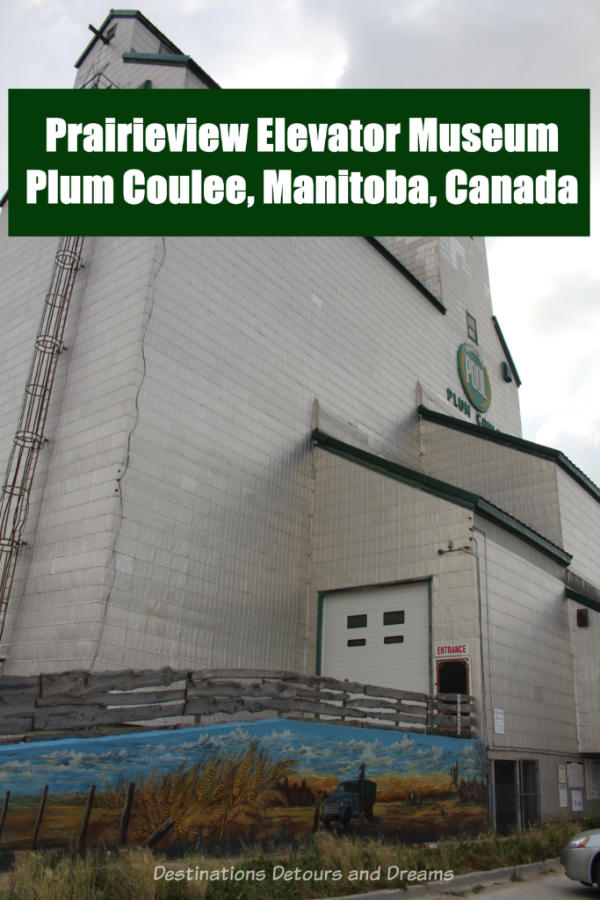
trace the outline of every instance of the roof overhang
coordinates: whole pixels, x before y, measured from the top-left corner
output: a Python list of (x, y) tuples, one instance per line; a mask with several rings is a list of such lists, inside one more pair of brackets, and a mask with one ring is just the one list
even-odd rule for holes
[(466, 433), (479, 439), (493, 442), (521, 452), (554, 462), (575, 480), (590, 494), (600, 502), (600, 488), (560, 450), (520, 438), (500, 431), (484, 428), (466, 421), (432, 410), (420, 404), (418, 411), (421, 418), (447, 428)]
[(312, 435), (314, 444), (327, 451), (417, 489), (434, 495), (442, 499), (471, 510), (509, 532), (564, 567), (570, 566), (572, 555), (511, 515), (479, 495), (412, 469), (334, 438), (319, 429), (314, 429)]

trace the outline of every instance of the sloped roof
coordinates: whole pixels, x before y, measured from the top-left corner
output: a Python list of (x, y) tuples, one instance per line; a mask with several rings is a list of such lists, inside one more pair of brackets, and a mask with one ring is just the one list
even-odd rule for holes
[(479, 495), (359, 448), (341, 441), (318, 429), (314, 429), (312, 435), (314, 443), (320, 448), (391, 478), (455, 504), (471, 510), (521, 539), (564, 567), (571, 563), (572, 555), (499, 507)]
[[(141, 22), (149, 32), (157, 38), (168, 52), (167, 57), (170, 57), (170, 65), (177, 64), (184, 65), (190, 69), (211, 88), (216, 88), (220, 87), (192, 58), (186, 55), (162, 32), (138, 10), (126, 10), (112, 9), (97, 31), (102, 34), (112, 20), (121, 18), (134, 18)], [(162, 64), (169, 64), (166, 60), (154, 58), (154, 54), (134, 54), (138, 58), (134, 60), (132, 54), (127, 54), (126, 62), (136, 61), (141, 62), (158, 62)], [(79, 68), (88, 54), (100, 38), (95, 34), (75, 63), (75, 68)]]
[(423, 419), (448, 428), (466, 433), (479, 439), (493, 442), (536, 457), (553, 461), (583, 487), (591, 495), (600, 503), (600, 488), (560, 450), (530, 441), (499, 431), (484, 428), (451, 416), (443, 414), (420, 405), (418, 409), (419, 414)]
[(498, 338), (506, 358), (508, 364), (518, 388), (521, 386), (522, 382), (511, 354), (509, 348), (496, 316), (492, 314), (492, 321)]

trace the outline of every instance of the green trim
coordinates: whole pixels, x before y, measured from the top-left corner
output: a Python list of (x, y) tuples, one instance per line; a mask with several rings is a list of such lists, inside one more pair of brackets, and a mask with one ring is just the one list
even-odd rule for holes
[(324, 592), (318, 594), (318, 610), (317, 633), (316, 658), (316, 670), (315, 675), (321, 676), (322, 662), (321, 658), (322, 654), (322, 635), (323, 613), (323, 606)]
[(495, 329), (508, 363), (510, 367), (517, 386), (520, 387), (522, 383), (511, 354), (496, 316), (492, 315), (492, 321)]
[(483, 517), (486, 518), (540, 550), (563, 566), (567, 566), (571, 563), (573, 556), (508, 513), (483, 498), (479, 496), (475, 510)]
[(484, 440), (488, 440), (531, 455), (554, 462), (573, 478), (590, 494), (600, 501), (600, 488), (581, 470), (567, 457), (559, 450), (498, 431), (493, 431), (451, 416), (431, 410), (420, 404), (418, 411), (421, 418), (452, 429), (466, 433)]
[(375, 237), (365, 236), (365, 239), (414, 286), (418, 290), (439, 310), (442, 314), (446, 315), (446, 308), (436, 296), (405, 266), (382, 244)]
[[(180, 53), (179, 48), (157, 28), (138, 10), (127, 10), (111, 9), (109, 13), (97, 30), (101, 35), (113, 19), (119, 18), (124, 19), (133, 18), (137, 19), (163, 44), (174, 53)], [(96, 34), (94, 36), (75, 63), (74, 67), (78, 69), (99, 38)]]
[(356, 462), (371, 470), (391, 477), (408, 485), (466, 508), (473, 509), (477, 499), (477, 495), (450, 484), (355, 447), (330, 436), (318, 429), (314, 429), (312, 437), (318, 446), (352, 462)]
[(191, 60), (190, 55), (180, 54), (173, 54), (141, 53), (133, 51), (122, 52), (122, 58), (125, 63), (149, 63), (167, 66), (187, 67)]
[(184, 53), (138, 53), (134, 50), (127, 50), (122, 54), (123, 62), (148, 62), (160, 66), (184, 66), (187, 68), (192, 58)]
[(124, 63), (134, 63), (156, 65), (182, 67), (187, 68), (200, 78), (210, 88), (218, 88), (219, 86), (189, 55), (181, 54), (166, 54), (162, 53), (156, 54), (131, 52), (123, 52), (122, 57)]
[(345, 443), (324, 433), (316, 428), (312, 434), (313, 440), (317, 446), (340, 457), (432, 495), (477, 513), (532, 546), (564, 567), (568, 566), (572, 559), (572, 555), (539, 534), (528, 526), (480, 496), (468, 491)]
[(600, 612), (600, 602), (590, 598), (569, 587), (565, 587), (565, 594), (567, 599), (571, 599), (582, 605), (583, 605), (597, 612)]
[[(166, 54), (137, 54), (133, 52), (127, 55), (131, 57), (151, 57), (148, 62), (156, 63), (159, 61), (154, 57), (184, 57), (180, 49), (149, 20), (138, 10), (124, 10), (112, 9), (98, 30), (101, 34), (113, 19), (137, 19), (151, 32), (170, 53)], [(187, 67), (192, 71), (212, 89), (217, 89), (221, 86), (205, 72), (191, 57), (187, 56)], [(99, 39), (95, 34), (74, 65), (79, 68), (88, 54)], [(124, 61), (135, 62), (142, 62), (142, 59), (126, 59), (123, 54)], [(163, 62), (159, 64), (170, 65), (177, 65), (178, 63)]]

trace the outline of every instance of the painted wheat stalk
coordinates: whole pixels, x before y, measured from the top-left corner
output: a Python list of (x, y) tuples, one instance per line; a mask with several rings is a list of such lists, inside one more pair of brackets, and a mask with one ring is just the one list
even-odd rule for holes
[[(293, 762), (289, 760), (274, 762), (266, 751), (259, 749), (259, 741), (254, 741), (245, 751), (230, 755), (215, 753), (207, 760), (199, 760), (192, 764), (183, 763), (167, 774), (156, 771), (137, 782), (134, 806), (130, 826), (130, 839), (134, 842), (142, 840), (171, 816), (174, 820), (173, 834), (192, 844), (198, 840), (223, 841), (236, 837), (245, 837), (251, 828), (262, 824), (270, 806), (285, 803), (285, 798), (276, 785), (293, 773)], [(121, 775), (113, 785), (104, 790), (99, 798), (99, 805), (114, 812), (122, 808), (126, 787), (126, 779)]]

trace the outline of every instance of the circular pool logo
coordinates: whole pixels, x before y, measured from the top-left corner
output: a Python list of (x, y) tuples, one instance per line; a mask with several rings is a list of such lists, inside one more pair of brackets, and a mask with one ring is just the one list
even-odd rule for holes
[(475, 408), (481, 412), (487, 411), (491, 403), (491, 387), (487, 369), (479, 356), (476, 348), (472, 344), (464, 343), (457, 349), (458, 369), (462, 385), (466, 395)]

